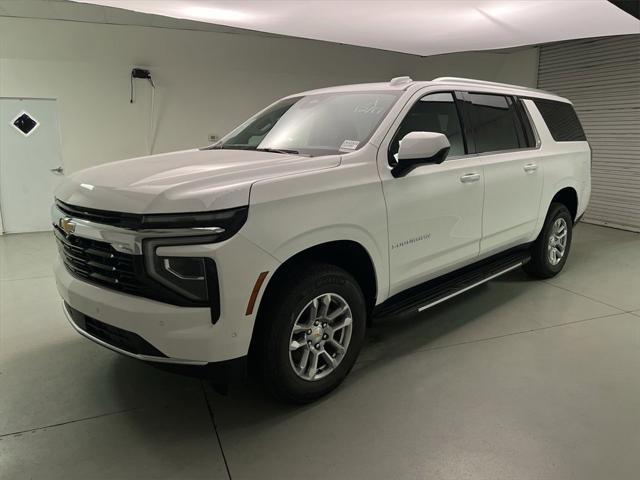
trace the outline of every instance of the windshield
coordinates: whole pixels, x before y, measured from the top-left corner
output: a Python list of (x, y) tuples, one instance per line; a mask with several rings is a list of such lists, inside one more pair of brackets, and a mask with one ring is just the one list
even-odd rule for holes
[(320, 94), (289, 98), (280, 101), (253, 117), (226, 136), (211, 148), (274, 151), (285, 153), (298, 153), (312, 156), (351, 152), (361, 147), (366, 143), (391, 107), (399, 97), (400, 92), (345, 92)]

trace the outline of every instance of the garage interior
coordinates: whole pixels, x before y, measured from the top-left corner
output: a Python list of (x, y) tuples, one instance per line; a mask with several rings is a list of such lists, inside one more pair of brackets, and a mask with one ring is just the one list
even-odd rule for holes
[[(0, 315), (0, 479), (143, 478), (251, 478), (618, 479), (636, 478), (640, 469), (640, 145), (640, 27), (638, 2), (606, 0), (422, 2), (194, 2), (179, 15), (168, 7), (181, 2), (128, 1), (0, 0), (0, 152), (6, 159), (15, 147), (9, 140), (9, 125), (28, 107), (43, 132), (47, 115), (53, 120), (44, 145), (23, 154), (42, 170), (67, 174), (115, 160), (208, 145), (255, 112), (284, 95), (324, 86), (379, 81), (403, 75), (426, 80), (442, 76), (467, 77), (538, 88), (565, 96), (573, 102), (592, 149), (592, 197), (584, 218), (575, 228), (570, 257), (562, 274), (548, 281), (532, 281), (518, 270), (408, 319), (373, 323), (355, 369), (340, 388), (314, 404), (296, 407), (279, 404), (250, 381), (235, 386), (223, 396), (207, 381), (162, 371), (93, 344), (73, 331), (63, 313), (51, 268), (58, 252), (51, 231), (38, 231), (37, 224), (48, 221), (48, 210), (21, 224), (27, 213), (16, 198), (27, 190), (12, 187), (6, 165), (0, 162)], [(463, 19), (452, 35), (435, 38), (426, 29), (393, 29), (373, 36), (362, 7), (374, 18), (407, 19), (389, 12), (405, 7), (445, 20)], [(265, 4), (280, 17), (268, 28), (247, 20), (248, 12)], [(340, 29), (326, 28), (332, 20), (363, 24), (342, 38)], [(464, 32), (464, 12), (478, 14), (477, 32)], [(133, 68), (149, 69), (154, 83), (130, 75)], [(569, 15), (581, 20), (559, 29)]]

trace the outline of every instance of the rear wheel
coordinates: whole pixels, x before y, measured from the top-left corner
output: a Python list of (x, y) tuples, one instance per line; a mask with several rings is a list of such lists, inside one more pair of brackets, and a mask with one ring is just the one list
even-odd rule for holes
[(291, 273), (266, 301), (265, 310), (261, 310), (256, 341), (256, 362), (263, 381), (267, 388), (279, 398), (296, 403), (306, 403), (314, 400), (336, 388), (343, 380), (352, 368), (363, 343), (366, 323), (366, 313), (365, 300), (359, 285), (349, 273), (335, 266), (315, 263), (309, 263)]
[(555, 276), (561, 271), (565, 264), (569, 253), (572, 237), (573, 218), (565, 205), (558, 203), (552, 203), (550, 207), (542, 230), (531, 249), (531, 259), (523, 268), (529, 274), (537, 278), (549, 278)]

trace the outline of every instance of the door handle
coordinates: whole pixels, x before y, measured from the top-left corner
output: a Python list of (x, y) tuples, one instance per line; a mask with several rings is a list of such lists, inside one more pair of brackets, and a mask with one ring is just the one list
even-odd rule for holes
[(60, 166), (56, 168), (50, 170), (51, 172), (57, 175), (63, 175), (64, 171), (62, 166)]
[(480, 177), (480, 173), (468, 173), (470, 174), (465, 174), (460, 177), (460, 181), (463, 183), (468, 183), (475, 182), (479, 181)]
[(523, 168), (526, 173), (530, 173), (535, 172), (538, 168), (537, 164), (529, 163), (531, 164), (525, 164)]

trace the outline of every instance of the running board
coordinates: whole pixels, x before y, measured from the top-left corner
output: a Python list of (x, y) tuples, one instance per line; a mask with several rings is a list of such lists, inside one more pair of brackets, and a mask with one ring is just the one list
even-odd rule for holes
[(440, 277), (429, 281), (393, 296), (375, 308), (373, 314), (374, 318), (395, 317), (414, 314), (423, 311), (517, 268), (530, 260), (529, 250), (524, 246), (496, 255)]

